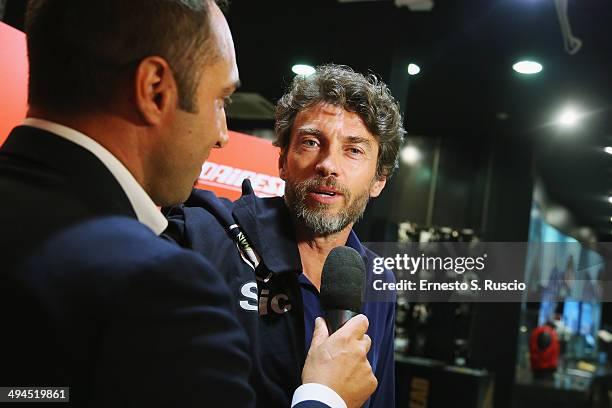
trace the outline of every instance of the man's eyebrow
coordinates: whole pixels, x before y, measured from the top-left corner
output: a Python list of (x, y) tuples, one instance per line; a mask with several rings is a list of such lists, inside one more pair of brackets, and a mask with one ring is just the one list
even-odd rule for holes
[(223, 87), (223, 92), (226, 93), (231, 93), (237, 90), (241, 85), (241, 83), (239, 79), (232, 84), (224, 88)]
[(344, 139), (350, 143), (357, 144), (364, 144), (368, 146), (369, 148), (371, 145), (371, 141), (370, 139), (358, 136), (346, 136)]
[(310, 127), (299, 127), (296, 132), (298, 136), (307, 135), (309, 135), (320, 136), (324, 134), (319, 129)]

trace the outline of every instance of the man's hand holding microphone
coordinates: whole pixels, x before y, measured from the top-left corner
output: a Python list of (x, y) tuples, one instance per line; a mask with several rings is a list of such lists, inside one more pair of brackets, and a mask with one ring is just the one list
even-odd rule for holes
[(344, 401), (348, 408), (357, 408), (363, 405), (377, 387), (378, 382), (366, 357), (371, 345), (371, 338), (366, 334), (369, 324), (367, 317), (359, 313), (363, 302), (365, 281), (365, 266), (361, 257), (355, 250), (347, 247), (337, 247), (331, 251), (325, 262), (321, 278), (320, 300), (325, 313), (325, 320), (320, 317), (316, 319), (312, 341), (302, 373), (302, 382), (322, 384), (334, 390)]

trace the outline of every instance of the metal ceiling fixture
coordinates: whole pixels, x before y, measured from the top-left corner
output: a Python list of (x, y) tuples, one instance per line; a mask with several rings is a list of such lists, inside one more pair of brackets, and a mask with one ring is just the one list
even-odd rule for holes
[(567, 10), (568, 8), (568, 0), (555, 0), (555, 4), (563, 37), (564, 45), (565, 49), (570, 55), (574, 55), (579, 51), (582, 46), (582, 41), (579, 39), (573, 36), (571, 29)]
[(398, 7), (408, 7), (412, 11), (431, 11), (434, 5), (434, 0), (395, 0), (395, 5)]
[[(396, 7), (408, 7), (412, 11), (431, 11), (434, 5), (434, 0), (394, 0)], [(371, 1), (389, 1), (387, 0), (338, 0), (338, 2), (343, 3), (349, 3)]]

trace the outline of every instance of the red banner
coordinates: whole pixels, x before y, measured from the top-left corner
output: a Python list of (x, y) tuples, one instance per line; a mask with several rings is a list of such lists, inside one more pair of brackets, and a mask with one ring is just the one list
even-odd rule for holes
[(203, 165), (201, 174), (196, 187), (214, 191), (220, 196), (236, 200), (240, 195), (242, 181), (246, 178), (250, 178), (252, 186), (258, 196), (282, 196), (284, 192), (284, 181), (278, 177), (278, 166), (279, 150), (269, 141), (244, 134), (230, 131), (230, 139), (225, 148), (213, 150), (207, 162)]
[(0, 22), (0, 62), (0, 87), (2, 94), (0, 101), (0, 145), (2, 145), (12, 128), (21, 123), (26, 114), (27, 108), (27, 80), (28, 68), (25, 33), (8, 26), (4, 23)]

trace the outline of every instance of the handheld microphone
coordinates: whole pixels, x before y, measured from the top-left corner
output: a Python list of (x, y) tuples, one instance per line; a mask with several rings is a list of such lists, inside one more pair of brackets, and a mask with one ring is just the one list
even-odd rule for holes
[(364, 294), (365, 280), (365, 264), (359, 253), (350, 247), (340, 246), (331, 250), (324, 263), (321, 279), (320, 298), (321, 304), (325, 314), (325, 318), (328, 329), (330, 335), (344, 325), (348, 320), (361, 312)]

